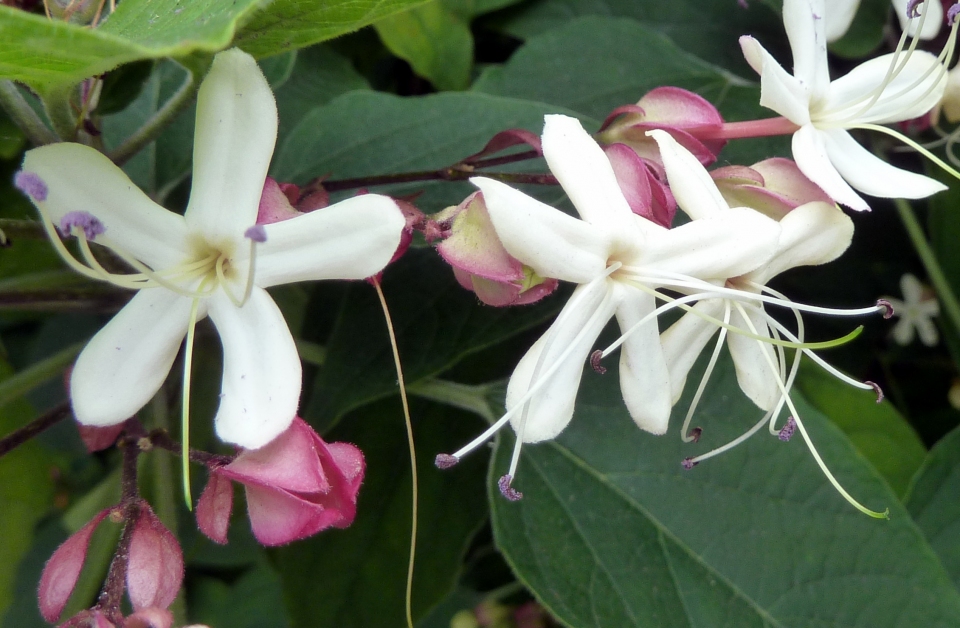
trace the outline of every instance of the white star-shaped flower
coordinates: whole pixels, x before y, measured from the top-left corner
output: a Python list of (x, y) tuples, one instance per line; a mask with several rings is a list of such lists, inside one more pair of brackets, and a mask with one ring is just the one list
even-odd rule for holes
[(939, 304), (936, 298), (925, 293), (923, 285), (914, 275), (907, 273), (902, 276), (900, 283), (903, 299), (897, 299), (893, 297), (882, 297), (893, 306), (893, 315), (900, 318), (893, 329), (892, 334), (895, 341), (902, 346), (908, 346), (917, 334), (924, 345), (933, 346), (939, 342), (939, 334), (937, 328), (932, 319), (939, 314)]
[[(387, 197), (366, 194), (283, 222), (255, 226), (261, 193), (276, 140), (277, 112), (273, 95), (254, 58), (237, 49), (218, 54), (199, 91), (190, 201), (183, 217), (154, 203), (102, 154), (86, 146), (62, 142), (28, 151), (16, 183), (33, 199), (58, 248), (72, 266), (87, 275), (138, 290), (132, 299), (89, 343), (78, 358), (69, 385), (74, 414), (82, 424), (102, 426), (120, 423), (141, 409), (163, 384), (186, 334), (199, 318), (210, 315), (223, 345), (222, 393), (215, 423), (220, 438), (248, 449), (260, 448), (285, 430), (294, 419), (301, 389), (301, 367), (294, 341), (280, 310), (265, 289), (279, 284), (316, 279), (363, 279), (381, 270), (396, 250), (405, 221), (397, 205)], [(126, 275), (107, 274), (90, 252), (88, 240), (109, 248), (140, 272)], [(79, 238), (86, 266), (73, 258), (55, 235), (54, 225)]]
[(793, 133), (792, 148), (794, 159), (803, 173), (839, 203), (857, 210), (868, 210), (869, 206), (854, 190), (885, 198), (924, 198), (947, 188), (943, 184), (931, 178), (892, 166), (857, 143), (847, 130), (861, 126), (891, 123), (916, 118), (930, 111), (942, 98), (947, 81), (945, 69), (935, 55), (919, 50), (885, 55), (866, 61), (841, 78), (830, 81), (825, 28), (825, 0), (784, 0), (783, 19), (793, 55), (794, 73), (790, 75), (753, 37), (743, 36), (740, 41), (746, 60), (761, 77), (761, 104), (779, 113), (799, 128)]

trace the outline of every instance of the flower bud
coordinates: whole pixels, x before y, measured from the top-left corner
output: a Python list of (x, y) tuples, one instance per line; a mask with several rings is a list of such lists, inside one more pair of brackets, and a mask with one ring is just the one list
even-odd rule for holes
[(184, 573), (184, 564), (181, 550), (176, 538), (162, 523), (145, 501), (140, 501), (140, 514), (135, 523), (131, 539), (127, 572), (127, 592), (135, 611), (154, 607), (165, 609), (173, 602), (180, 588)]
[(834, 201), (814, 183), (803, 174), (792, 160), (781, 158), (770, 158), (748, 167), (742, 166), (730, 166), (717, 169), (710, 173), (723, 197), (731, 207), (750, 207), (778, 221), (794, 208), (810, 202), (819, 201), (833, 205)]
[(604, 122), (597, 136), (598, 141), (605, 144), (622, 143), (634, 149), (641, 158), (663, 167), (656, 141), (646, 135), (647, 130), (660, 129), (671, 134), (677, 142), (692, 153), (705, 166), (713, 163), (726, 140), (699, 140), (693, 135), (698, 131), (722, 127), (723, 120), (716, 108), (699, 95), (677, 87), (663, 86), (650, 91), (634, 105), (627, 105), (614, 109)]
[(38, 593), (39, 608), (43, 618), (49, 622), (56, 622), (67, 603), (75, 587), (84, 563), (92, 535), (99, 523), (112, 511), (108, 508), (97, 514), (93, 519), (72, 535), (55, 551), (45, 565), (41, 576)]
[(263, 448), (243, 451), (227, 466), (211, 469), (211, 480), (204, 492), (207, 498), (202, 510), (198, 503), (198, 522), (202, 531), (216, 541), (226, 538), (225, 526), (230, 514), (222, 480), (232, 480), (244, 484), (252, 530), (258, 541), (267, 546), (281, 545), (304, 538), (329, 527), (348, 527), (355, 517), (357, 493), (362, 482), (365, 466), (362, 452), (353, 445), (346, 443), (326, 443), (301, 418), (296, 418), (291, 427)]
[(215, 472), (211, 472), (206, 486), (198, 502), (196, 510), (197, 524), (202, 533), (218, 544), (226, 544), (228, 540), (228, 529), (232, 510), (233, 496), (233, 488), (230, 480)]
[(433, 216), (433, 220), (442, 225), (447, 225), (446, 232), (450, 234), (437, 246), (437, 250), (443, 259), (453, 267), (455, 276), (463, 287), (474, 292), (483, 303), (497, 307), (533, 303), (554, 291), (558, 284), (556, 279), (540, 277), (531, 269), (507, 253), (499, 239), (487, 212), (481, 192), (475, 192), (465, 199), (460, 205), (448, 208)]
[(676, 202), (668, 186), (655, 175), (649, 163), (639, 157), (636, 152), (625, 144), (616, 143), (603, 148), (613, 168), (618, 184), (633, 212), (666, 228), (670, 228), (677, 208)]

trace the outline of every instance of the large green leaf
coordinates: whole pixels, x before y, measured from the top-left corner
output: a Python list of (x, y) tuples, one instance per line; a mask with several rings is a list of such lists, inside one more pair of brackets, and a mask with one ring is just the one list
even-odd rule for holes
[[(475, 93), (448, 93), (415, 98), (403, 98), (381, 93), (360, 91), (346, 94), (305, 115), (277, 150), (270, 174), (277, 180), (303, 183), (324, 174), (332, 178), (348, 178), (443, 168), (479, 151), (497, 132), (510, 128), (524, 128), (538, 134), (542, 130), (544, 113), (567, 112), (563, 107)], [(414, 201), (424, 212), (433, 213), (449, 205), (456, 205), (476, 189), (470, 183), (426, 182), (371, 188), (374, 192), (404, 195), (423, 192)], [(557, 203), (564, 197), (558, 186), (530, 186), (526, 190), (546, 202)], [(527, 162), (516, 167), (529, 171), (544, 171), (544, 166)], [(587, 118), (586, 124), (597, 125)]]
[[(694, 54), (733, 69), (747, 76), (753, 73), (744, 62), (738, 42), (740, 36), (747, 34), (759, 37), (767, 48), (776, 51), (778, 42), (784, 43), (779, 13), (762, 2), (750, 2), (748, 8), (739, 7), (727, 0), (673, 0), (667, 5), (657, 0), (546, 0), (538, 2), (527, 2), (501, 25), (510, 34), (525, 39), (564, 27), (570, 20), (584, 16), (603, 16), (631, 18), (674, 39), (680, 46)], [(660, 60), (655, 57), (641, 57), (649, 70), (654, 71)], [(607, 33), (612, 40), (614, 33)]]
[(390, 14), (421, 4), (426, 0), (275, 0), (252, 18), (239, 33), (235, 43), (257, 57), (266, 56), (292, 49), (301, 48), (354, 31)]
[(0, 77), (22, 81), (42, 90), (58, 84), (71, 84), (134, 60), (187, 55), (194, 52), (214, 52), (227, 47), (232, 39), (239, 22), (245, 19), (261, 4), (261, 0), (242, 0), (226, 3), (215, 0), (201, 0), (185, 3), (178, 0), (126, 0), (117, 5), (116, 11), (97, 29), (51, 20), (5, 6), (0, 6), (0, 70)]
[(814, 407), (828, 417), (839, 427), (885, 479), (897, 495), (902, 497), (906, 492), (911, 479), (926, 457), (927, 451), (919, 437), (907, 421), (887, 399), (878, 404), (874, 392), (856, 389), (842, 382), (809, 361), (803, 361), (795, 386)]
[(914, 478), (905, 502), (909, 511), (958, 587), (960, 587), (960, 498), (957, 491), (960, 484), (960, 429), (955, 429), (935, 445)]
[[(409, 458), (402, 411), (394, 401), (374, 404), (352, 414), (325, 438), (330, 441), (347, 441), (356, 444), (364, 453), (367, 462), (366, 475), (359, 496), (356, 521), (346, 530), (329, 530), (278, 551), (277, 560), (294, 626), (321, 626), (387, 628), (404, 625), (404, 596), (410, 536), (411, 492)], [(419, 497), (418, 547), (413, 596), (414, 617), (421, 617), (454, 588), (466, 546), (486, 515), (483, 493), (485, 455), (464, 463), (462, 474), (442, 474), (432, 465), (435, 454), (450, 449), (482, 427), (481, 421), (460, 411), (414, 400), (411, 407), (418, 451)]]
[(227, 47), (233, 42), (257, 56), (267, 56), (317, 43), (357, 29), (387, 15), (414, 5), (423, 0), (362, 0), (322, 2), (315, 0), (237, 0), (230, 2), (215, 0), (124, 0), (100, 27), (93, 29), (48, 19), (6, 6), (0, 8), (0, 77), (22, 81), (42, 91), (61, 84), (71, 84), (138, 59), (181, 57), (197, 52), (212, 53)]
[(883, 40), (884, 29), (890, 16), (890, 3), (886, 0), (862, 0), (854, 20), (845, 35), (830, 45), (830, 51), (841, 56), (855, 58), (867, 56), (871, 52), (880, 46)]
[[(843, 485), (872, 508), (890, 508), (890, 521), (876, 520), (859, 513), (832, 488), (814, 462), (799, 435), (786, 445), (763, 431), (735, 449), (690, 470), (682, 469), (680, 459), (722, 444), (744, 431), (761, 413), (740, 394), (730, 360), (725, 358), (714, 374), (696, 420), (705, 429), (699, 445), (682, 445), (674, 430), (661, 438), (638, 431), (622, 406), (616, 372), (585, 374), (573, 422), (555, 442), (525, 447), (514, 486), (525, 494), (519, 503), (506, 502), (497, 492), (494, 480), (507, 469), (513, 438), (504, 436), (492, 462), (490, 487), (495, 534), (499, 545), (517, 574), (547, 607), (570, 626), (675, 626), (880, 627), (953, 626), (960, 615), (960, 596), (897, 498), (836, 427), (805, 403), (798, 403), (806, 426), (824, 458)], [(682, 416), (693, 390), (688, 390), (673, 419)]]
[[(571, 21), (561, 27), (530, 39), (504, 66), (492, 66), (474, 85), (473, 90), (562, 106), (602, 121), (615, 107), (636, 102), (648, 91), (658, 86), (671, 85), (697, 92), (715, 104), (726, 118), (733, 121), (771, 117), (772, 113), (759, 106), (759, 90), (757, 86), (685, 52), (664, 35), (631, 19), (603, 17), (582, 17)], [(789, 155), (789, 141), (782, 137), (732, 141), (721, 155), (721, 160), (747, 164), (775, 155)]]

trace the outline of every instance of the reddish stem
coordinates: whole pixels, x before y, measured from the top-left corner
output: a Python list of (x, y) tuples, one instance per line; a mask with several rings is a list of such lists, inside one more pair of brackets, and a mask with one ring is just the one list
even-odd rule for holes
[(800, 127), (791, 121), (783, 117), (757, 120), (725, 123), (718, 127), (706, 127), (686, 130), (700, 140), (727, 139), (735, 139), (784, 135), (794, 134)]
[(0, 457), (51, 427), (71, 414), (69, 402), (65, 401), (21, 428), (0, 439)]

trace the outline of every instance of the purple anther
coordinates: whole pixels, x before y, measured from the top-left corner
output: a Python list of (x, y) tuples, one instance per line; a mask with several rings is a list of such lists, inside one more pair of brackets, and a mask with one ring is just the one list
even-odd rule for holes
[(960, 4), (953, 4), (947, 11), (947, 22), (948, 26), (952, 26), (956, 20), (958, 13), (960, 13)]
[(244, 232), (244, 237), (258, 243), (264, 243), (267, 239), (267, 234), (263, 225), (253, 225)]
[(513, 479), (511, 475), (508, 474), (501, 477), (498, 482), (498, 486), (501, 493), (507, 500), (515, 502), (523, 498), (523, 494), (510, 486)]
[(440, 469), (446, 469), (450, 468), (454, 466), (459, 462), (459, 458), (448, 454), (441, 453), (436, 456), (435, 461), (435, 466)]
[(688, 434), (688, 438), (690, 438), (694, 443), (699, 442), (702, 434), (702, 427), (693, 427)]
[(868, 380), (863, 383), (871, 386), (876, 394), (877, 397), (876, 402), (878, 404), (882, 402), (884, 398), (884, 394), (880, 386), (876, 383)]
[(28, 195), (36, 201), (44, 201), (48, 194), (48, 188), (42, 179), (36, 174), (20, 170), (14, 175), (14, 184), (19, 190)]
[(797, 424), (793, 417), (789, 417), (785, 425), (781, 429), (778, 434), (779, 439), (784, 442), (788, 442), (792, 437), (796, 430)]
[(919, 10), (919, 6), (923, 4), (925, 0), (909, 0), (906, 7), (906, 16), (910, 18), (917, 18), (921, 15)]
[(699, 462), (689, 457), (682, 460), (681, 463), (682, 467), (686, 470), (690, 470), (699, 464)]
[(601, 375), (606, 373), (607, 369), (601, 365), (601, 361), (603, 357), (603, 352), (600, 350), (596, 350), (591, 354), (590, 359), (590, 364), (594, 371)]
[(72, 211), (63, 216), (60, 222), (59, 230), (64, 237), (72, 235), (75, 228), (80, 228), (83, 232), (86, 239), (92, 242), (97, 235), (103, 234), (106, 230), (102, 222), (90, 213), (82, 211)]
[(879, 299), (876, 303), (876, 307), (883, 309), (883, 318), (888, 319), (894, 316), (895, 312), (892, 303), (885, 299)]

